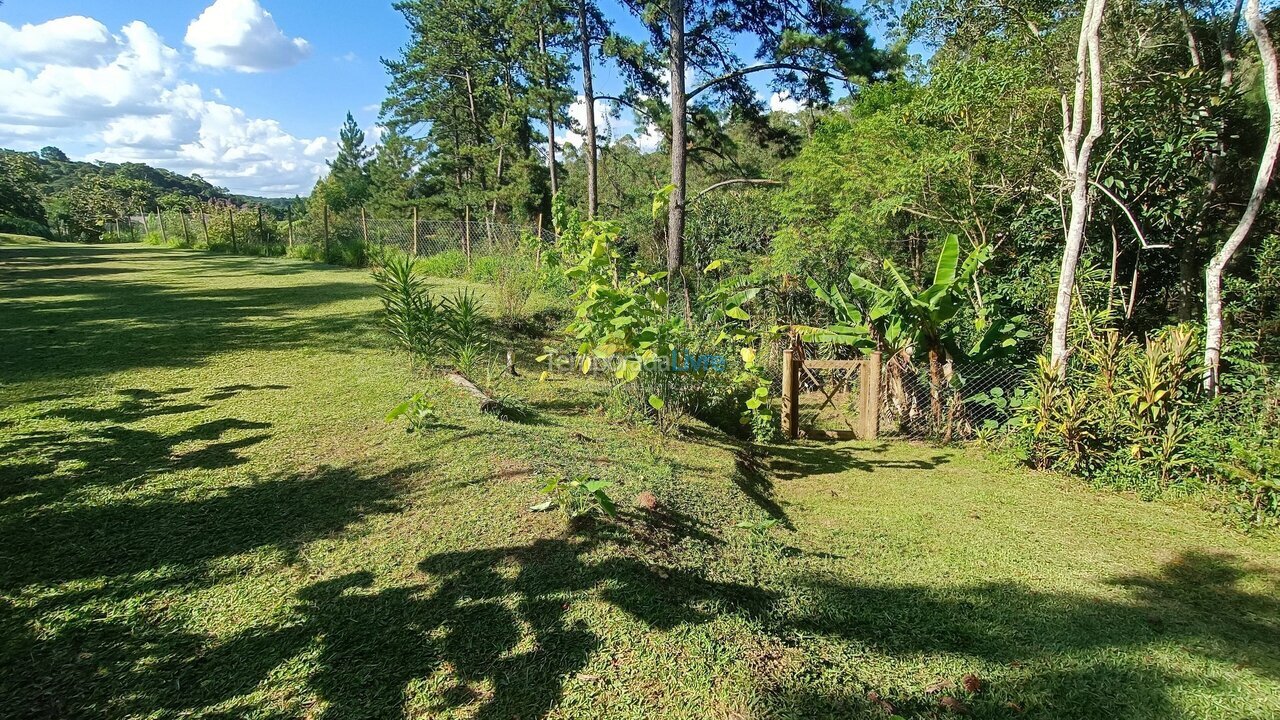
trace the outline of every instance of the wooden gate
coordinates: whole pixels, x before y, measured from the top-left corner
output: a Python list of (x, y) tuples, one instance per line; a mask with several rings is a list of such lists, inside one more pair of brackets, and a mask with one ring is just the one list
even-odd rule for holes
[[(873, 352), (860, 359), (846, 360), (809, 360), (789, 349), (783, 355), (782, 404), (782, 431), (787, 439), (793, 440), (802, 434), (806, 437), (820, 439), (877, 439), (879, 427), (881, 353)], [(810, 428), (801, 428), (800, 400), (806, 386), (822, 398), (815, 420), (829, 407), (839, 416), (848, 419), (838, 399), (851, 392), (851, 381), (856, 374), (858, 381), (856, 406), (857, 414), (847, 430)], [(821, 376), (821, 371), (830, 371), (829, 379)]]

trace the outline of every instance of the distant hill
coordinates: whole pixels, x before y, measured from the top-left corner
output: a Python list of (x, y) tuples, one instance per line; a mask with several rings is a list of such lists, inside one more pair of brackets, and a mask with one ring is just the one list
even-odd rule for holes
[[(197, 174), (184, 175), (162, 168), (157, 168), (141, 163), (131, 163), (89, 162), (72, 160), (56, 147), (47, 147), (35, 153), (21, 153), (32, 157), (40, 165), (46, 178), (39, 188), (43, 195), (52, 196), (68, 190), (82, 178), (89, 175), (110, 176), (120, 176), (146, 182), (156, 188), (158, 196), (172, 193), (203, 200), (228, 200), (238, 203), (283, 208), (289, 204), (290, 198), (268, 198), (230, 193), (226, 188), (213, 185)], [(19, 151), (0, 148), (0, 153), (14, 153)]]
[(278, 215), (298, 199), (260, 197), (230, 193), (226, 188), (214, 185), (196, 174), (186, 175), (140, 163), (85, 162), (72, 160), (60, 149), (49, 146), (35, 152), (24, 152), (0, 148), (0, 231), (50, 235), (49, 227), (57, 234), (72, 236), (92, 235), (101, 225), (101, 219), (142, 212), (160, 206), (165, 208), (188, 207), (209, 201), (230, 202), (238, 205), (263, 206)]

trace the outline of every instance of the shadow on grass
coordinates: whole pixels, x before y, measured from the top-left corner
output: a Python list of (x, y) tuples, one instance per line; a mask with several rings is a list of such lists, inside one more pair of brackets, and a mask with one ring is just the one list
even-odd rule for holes
[[(970, 658), (1022, 668), (971, 703), (979, 716), (1014, 716), (1004, 698), (1041, 717), (1163, 717), (1178, 713), (1170, 691), (1197, 680), (1142, 660), (1144, 647), (1170, 646), (1277, 678), (1280, 603), (1274, 595), (1246, 593), (1238, 583), (1261, 572), (1225, 555), (1186, 554), (1154, 573), (1115, 579), (1129, 596), (1113, 601), (1085, 595), (1043, 593), (1006, 581), (951, 587), (849, 584), (825, 578), (795, 578), (770, 589), (710, 579), (695, 571), (656, 567), (589, 533), (585, 538), (540, 540), (524, 545), (434, 554), (419, 562), (423, 583), (378, 589), (375, 575), (362, 570), (311, 583), (297, 591), (291, 620), (218, 639), (194, 634), (159, 612), (103, 619), (83, 608), (50, 637), (7, 642), (9, 667), (20, 657), (36, 661), (1, 684), (2, 699), (21, 716), (76, 716), (107, 708), (118, 715), (207, 713), (215, 709), (232, 717), (260, 702), (244, 699), (295, 658), (307, 657), (304, 702), (313, 716), (332, 720), (457, 712), (484, 719), (543, 717), (556, 707), (570, 682), (609, 640), (596, 628), (571, 611), (574, 602), (595, 598), (650, 629), (667, 630), (738, 616), (779, 646), (803, 648), (815, 638), (910, 660), (922, 654)], [(336, 531), (364, 514), (391, 510), (394, 491), (388, 478), (358, 478), (347, 471), (329, 470), (315, 477), (271, 480), (205, 500), (130, 504), (67, 516), (34, 560), (5, 575), (6, 584), (117, 573), (123, 591), (145, 599), (169, 568), (202, 568), (209, 560), (267, 546), (290, 552), (308, 540)], [(806, 717), (870, 716), (877, 712), (856, 675), (833, 687), (816, 675), (799, 670), (756, 686), (761, 708), (805, 707)], [(903, 715), (933, 715), (938, 698), (917, 687), (882, 690)], [(0, 607), (6, 635), (32, 626), (41, 609)], [(65, 529), (115, 526), (70, 545)], [(53, 562), (62, 572), (40, 569)]]
[[(6, 500), (5, 513), (30, 512), (58, 501), (71, 493), (102, 486), (133, 486), (161, 473), (179, 469), (225, 469), (248, 462), (241, 452), (269, 438), (271, 424), (232, 418), (221, 418), (193, 424), (180, 431), (167, 433), (127, 426), (145, 418), (190, 413), (210, 408), (209, 403), (184, 401), (191, 388), (176, 388), (158, 391), (132, 388), (118, 390), (114, 403), (104, 407), (67, 405), (41, 414), (40, 419), (73, 422), (69, 428), (6, 433), (7, 441), (0, 444), (0, 457), (19, 457), (22, 461), (0, 463), (0, 500)], [(200, 447), (186, 448), (187, 444), (197, 442)]]
[[(340, 343), (352, 349), (377, 343), (373, 305), (364, 313), (308, 315), (313, 308), (335, 302), (372, 297), (371, 289), (358, 282), (325, 282), (258, 287), (192, 288), (178, 282), (186, 275), (231, 274), (264, 275), (264, 261), (168, 253), (150, 253), (134, 248), (81, 248), (61, 245), (54, 247), (23, 248), (24, 257), (0, 254), (0, 280), (7, 284), (0, 320), (0, 342), (8, 351), (0, 357), (0, 379), (17, 384), (30, 380), (61, 380), (153, 366), (186, 367), (218, 352), (255, 348), (272, 349)], [(135, 263), (137, 268), (171, 273), (174, 283), (126, 279), (122, 274)]]
[(837, 446), (792, 443), (794, 444), (771, 446), (769, 468), (778, 479), (794, 479), (819, 475), (833, 475), (852, 470), (871, 473), (878, 469), (933, 470), (951, 461), (953, 455), (946, 453), (938, 453), (928, 458), (918, 458), (901, 460), (876, 457), (888, 452), (888, 445), (884, 443), (863, 447)]

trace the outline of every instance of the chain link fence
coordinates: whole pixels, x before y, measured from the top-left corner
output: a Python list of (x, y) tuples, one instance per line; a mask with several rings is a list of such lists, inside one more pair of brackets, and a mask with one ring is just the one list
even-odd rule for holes
[(104, 229), (113, 239), (253, 255), (282, 255), (360, 267), (367, 264), (371, 253), (380, 248), (393, 249), (422, 259), (428, 274), (460, 276), (495, 266), (501, 258), (515, 252), (524, 238), (538, 233), (536, 226), (504, 223), (489, 219), (463, 221), (407, 218), (373, 218), (362, 211), (310, 213), (295, 218), (291, 213), (282, 219), (261, 208), (226, 207), (204, 211), (165, 210), (109, 220)]
[[(882, 358), (878, 383), (878, 437), (943, 442), (968, 440), (999, 430), (1015, 420), (1020, 408), (1028, 399), (1028, 382), (1032, 368), (1006, 363), (967, 364), (944, 361), (932, 373), (927, 360), (916, 360), (904, 353)], [(862, 368), (851, 370), (813, 369), (799, 363), (795, 386), (799, 434), (815, 439), (834, 433), (858, 432), (861, 437), (860, 392)], [(770, 393), (781, 398), (783, 391), (783, 352), (790, 344), (785, 338), (760, 350), (760, 374), (770, 382)], [(816, 348), (806, 345), (806, 350), (816, 355)]]
[(930, 371), (928, 362), (913, 362), (909, 357), (900, 354), (883, 363), (880, 381), (880, 436), (887, 437), (945, 442), (972, 439), (983, 433), (993, 432), (1013, 421), (1027, 395), (1029, 369), (1000, 363), (974, 364), (940, 363), (935, 373)]

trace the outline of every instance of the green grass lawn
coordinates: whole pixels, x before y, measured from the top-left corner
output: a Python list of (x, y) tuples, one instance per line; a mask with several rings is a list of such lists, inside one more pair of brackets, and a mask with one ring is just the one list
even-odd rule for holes
[[(1280, 715), (1280, 540), (1232, 532), (1200, 508), (1093, 492), (1058, 478), (1015, 469), (980, 452), (900, 444), (798, 444), (758, 456), (713, 430), (697, 426), (675, 439), (609, 419), (601, 387), (588, 379), (556, 377), (542, 384), (531, 356), (500, 391), (529, 407), (515, 423), (484, 415), (439, 377), (414, 372), (380, 337), (368, 274), (282, 259), (254, 259), (128, 245), (94, 246), (0, 241), (0, 716), (7, 718), (661, 718), (837, 718), (949, 716), (943, 701), (978, 718), (1274, 718)], [(581, 473), (610, 480), (623, 511), (620, 521), (567, 523), (557, 513), (532, 513), (543, 477)], [(382, 420), (390, 407), (418, 390), (435, 399), (441, 423), (422, 438)], [(632, 498), (647, 489), (660, 499), (656, 512), (633, 508)], [(781, 523), (763, 533), (734, 527), (773, 516)]]

